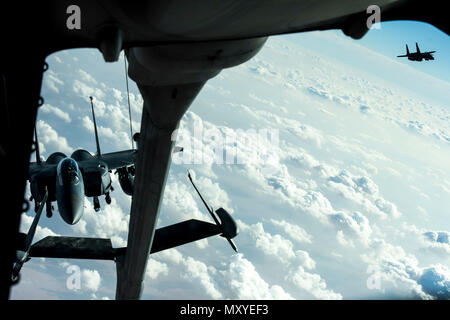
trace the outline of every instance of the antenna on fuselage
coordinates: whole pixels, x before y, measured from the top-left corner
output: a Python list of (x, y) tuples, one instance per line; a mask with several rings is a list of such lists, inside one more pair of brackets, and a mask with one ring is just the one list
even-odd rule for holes
[[(223, 232), (222, 236), (225, 237), (228, 242), (231, 246), (234, 251), (238, 253), (238, 250), (232, 239), (234, 237), (237, 235), (237, 227), (234, 221), (226, 210), (220, 207), (216, 212), (221, 220), (226, 219), (226, 220), (230, 226)], [(206, 202), (198, 189), (192, 179), (190, 172), (188, 170), (188, 177), (190, 181), (200, 198), (210, 214), (217, 226), (222, 227), (222, 225), (219, 221), (214, 213), (214, 209), (210, 206)]]
[(95, 155), (100, 156), (101, 156), (101, 154), (99, 142), (97, 128), (95, 116), (93, 102), (93, 98), (94, 97), (90, 96), (91, 106), (93, 119), (94, 127), (95, 136), (96, 142), (97, 154)]

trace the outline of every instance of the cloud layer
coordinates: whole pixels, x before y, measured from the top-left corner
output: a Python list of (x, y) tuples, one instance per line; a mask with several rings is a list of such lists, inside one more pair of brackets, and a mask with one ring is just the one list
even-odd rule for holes
[[(187, 169), (191, 171), (200, 190), (213, 208), (223, 207), (237, 220), (240, 232), (235, 240), (240, 252), (236, 255), (222, 237), (215, 237), (152, 255), (149, 259), (145, 276), (144, 299), (337, 299), (356, 298), (449, 299), (450, 226), (444, 209), (449, 207), (450, 179), (448, 166), (450, 134), (448, 109), (443, 107), (449, 96), (444, 96), (438, 103), (428, 98), (426, 91), (410, 93), (406, 88), (387, 83), (369, 72), (331, 59), (293, 39), (279, 37), (270, 39), (259, 55), (246, 64), (227, 70), (208, 82), (178, 126), (190, 134), (188, 138), (179, 135), (176, 145), (184, 147), (184, 152), (173, 156), (160, 213), (159, 227), (190, 219), (212, 220), (187, 179)], [(53, 152), (60, 151), (68, 155), (77, 148), (95, 149), (88, 96), (93, 95), (102, 152), (116, 151), (130, 148), (129, 120), (122, 65), (103, 66), (91, 51), (60, 52), (49, 58), (51, 70), (45, 74), (43, 90), (46, 102), (39, 111), (37, 126), (42, 155), (45, 159)], [(13, 297), (34, 297), (40, 292), (44, 298), (114, 298), (115, 282), (115, 267), (113, 263), (79, 262), (82, 278), (82, 289), (75, 292), (65, 288), (66, 270), (72, 261), (53, 262), (32, 260), (24, 269), (26, 283), (15, 288)], [(63, 223), (56, 212), (53, 219), (43, 218), (37, 232), (37, 239), (56, 234), (77, 236), (111, 238), (114, 247), (126, 247), (131, 199), (120, 190), (116, 176), (112, 174), (114, 190), (111, 206), (101, 199), (102, 211), (94, 212), (91, 199), (85, 199), (85, 215), (73, 229)], [(215, 135), (194, 136), (200, 128), (205, 133), (214, 133), (224, 137), (241, 132), (276, 130), (276, 140), (263, 141), (256, 135), (246, 135), (243, 140), (223, 141), (223, 156), (234, 160), (220, 164), (216, 162)], [(325, 38), (344, 51), (364, 52), (364, 58), (391, 65), (392, 73), (406, 72), (402, 65), (361, 48), (352, 42), (329, 34)], [(135, 85), (131, 84), (130, 99), (134, 130), (138, 131), (143, 100)], [(323, 45), (323, 34), (302, 35), (304, 43)], [(22, 217), (22, 231), (29, 229), (33, 215), (31, 211)], [(433, 83), (450, 87), (436, 79), (428, 79)]]

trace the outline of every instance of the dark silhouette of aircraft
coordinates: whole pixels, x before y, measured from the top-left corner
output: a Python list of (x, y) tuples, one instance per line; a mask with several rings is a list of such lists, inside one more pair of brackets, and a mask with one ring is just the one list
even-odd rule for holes
[[(2, 227), (3, 258), (1, 262), (1, 293), (4, 300), (9, 297), (11, 285), (15, 283), (11, 278), (18, 248), (27, 249), (18, 239), (21, 216), (29, 204), (24, 197), (37, 110), (43, 103), (41, 92), (43, 73), (49, 68), (45, 59), (54, 52), (78, 48), (99, 48), (105, 62), (115, 62), (124, 49), (129, 65), (128, 74), (135, 82), (143, 98), (141, 125), (135, 169), (127, 244), (126, 248), (112, 249), (110, 239), (53, 237), (30, 249), (29, 254), (53, 257), (76, 257), (114, 260), (117, 272), (116, 299), (140, 299), (149, 254), (162, 248), (200, 238), (205, 235), (224, 231), (227, 222), (222, 222), (220, 226), (186, 222), (163, 229), (156, 229), (173, 149), (172, 133), (178, 126), (180, 120), (208, 80), (216, 76), (224, 69), (245, 63), (259, 52), (269, 36), (290, 33), (336, 29), (357, 40), (369, 32), (367, 8), (371, 1), (313, 1), (305, 0), (275, 1), (271, 0), (221, 1), (197, 0), (194, 7), (191, 1), (179, 0), (166, 1), (160, 0), (126, 1), (72, 0), (70, 7), (66, 1), (44, 0), (25, 6), (19, 1), (2, 1), (0, 13), (0, 32), (4, 50), (0, 51), (0, 166), (3, 170), (3, 181), (7, 181), (7, 191), (0, 193), (0, 203), (9, 204), (10, 208), (3, 208)], [(414, 20), (428, 22), (446, 33), (450, 33), (445, 1), (429, 0), (426, 6), (419, 0), (378, 0), (380, 22), (398, 20)], [(67, 172), (72, 170), (69, 162)]]
[(410, 53), (407, 43), (406, 46), (406, 55), (400, 55), (396, 57), (406, 57), (409, 59), (407, 60), (415, 61), (419, 61), (426, 60), (426, 61), (430, 60), (434, 60), (434, 57), (431, 55), (437, 51), (421, 52), (417, 43), (416, 41), (416, 52)]
[(114, 190), (111, 183), (110, 171), (115, 169), (119, 170), (119, 182), (127, 195), (131, 192), (134, 179), (133, 174), (135, 149), (117, 152), (101, 154), (92, 98), (90, 96), (97, 152), (94, 156), (86, 150), (80, 149), (73, 152), (70, 157), (60, 152), (52, 153), (45, 162), (41, 162), (36, 129), (35, 130), (36, 162), (30, 162), (29, 177), (31, 193), (35, 203), (35, 211), (37, 212), (40, 205), (44, 200), (44, 195), (48, 192), (46, 199), (46, 210), (48, 218), (52, 216), (52, 202), (57, 201), (58, 211), (65, 222), (72, 225), (77, 223), (83, 215), (84, 209), (84, 197), (93, 197), (95, 212), (100, 210), (99, 196), (105, 195), (105, 200), (107, 204), (111, 203), (110, 191)]

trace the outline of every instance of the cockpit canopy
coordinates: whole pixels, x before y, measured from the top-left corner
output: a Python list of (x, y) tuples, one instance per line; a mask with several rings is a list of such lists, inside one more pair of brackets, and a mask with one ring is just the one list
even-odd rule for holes
[(58, 163), (57, 170), (57, 174), (59, 181), (60, 185), (73, 184), (77, 184), (79, 181), (79, 175), (78, 177), (79, 170), (77, 162), (74, 159), (70, 158), (66, 158), (62, 160)]

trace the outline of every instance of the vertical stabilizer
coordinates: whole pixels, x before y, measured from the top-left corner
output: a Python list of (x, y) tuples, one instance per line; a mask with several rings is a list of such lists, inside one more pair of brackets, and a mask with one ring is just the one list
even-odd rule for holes
[(406, 43), (406, 54), (409, 55), (410, 54), (409, 49)]
[(93, 98), (94, 97), (90, 96), (91, 105), (93, 121), (94, 125), (94, 129), (96, 144), (97, 153), (96, 154), (97, 156), (101, 156), (100, 146), (99, 144), (98, 133), (97, 129), (95, 116), (93, 104)]
[(126, 55), (124, 50), (124, 56), (125, 74), (126, 82), (127, 96), (129, 112), (130, 130), (130, 134), (132, 149), (134, 149), (133, 131), (132, 126), (131, 108), (130, 101), (129, 89), (128, 82), (128, 75), (127, 60)]
[(38, 139), (37, 134), (37, 129), (35, 124), (35, 131), (34, 129), (35, 137), (35, 150), (36, 162), (37, 164), (41, 164), (40, 152)]
[(419, 53), (420, 53), (420, 50), (416, 41), (416, 52)]

